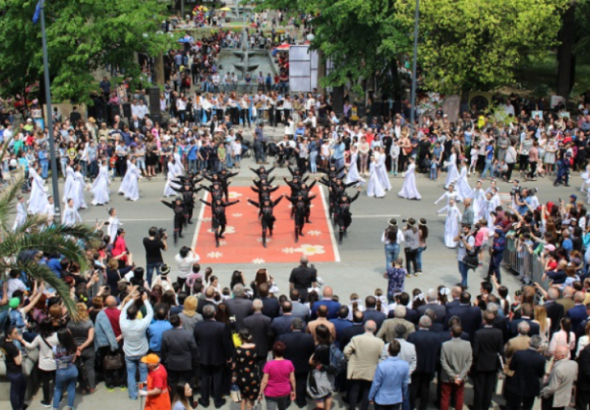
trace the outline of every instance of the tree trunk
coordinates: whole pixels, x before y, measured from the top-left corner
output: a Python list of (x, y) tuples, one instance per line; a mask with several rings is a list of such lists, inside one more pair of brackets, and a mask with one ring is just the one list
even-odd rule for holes
[(575, 73), (575, 61), (573, 51), (575, 43), (575, 1), (571, 5), (562, 17), (562, 28), (560, 34), (560, 39), (561, 43), (558, 49), (557, 60), (558, 58), (558, 65), (556, 87), (556, 94), (565, 97), (569, 96), (574, 83)]

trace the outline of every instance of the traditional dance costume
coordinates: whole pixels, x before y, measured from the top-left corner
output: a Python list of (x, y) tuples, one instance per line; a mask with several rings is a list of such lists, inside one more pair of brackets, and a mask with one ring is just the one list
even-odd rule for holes
[(47, 187), (45, 187), (43, 178), (39, 175), (35, 169), (31, 167), (29, 170), (29, 176), (32, 180), (31, 185), (31, 193), (28, 202), (28, 213), (34, 215), (43, 213), (45, 209), (48, 204), (48, 200)]
[[(276, 218), (273, 213), (273, 210), (283, 198), (283, 195), (276, 200), (274, 202), (267, 199), (263, 202), (256, 202), (252, 200), (248, 199), (249, 203), (260, 208), (260, 218), (262, 229), (262, 242), (264, 247), (266, 248), (266, 232), (268, 228), (270, 238), (273, 234), (274, 224)], [(263, 203), (268, 201), (268, 204)]]
[(110, 194), (109, 189), (110, 181), (109, 176), (108, 165), (103, 165), (105, 166), (100, 166), (99, 172), (97, 177), (94, 181), (91, 189), (94, 196), (91, 205), (103, 205), (107, 204), (110, 200)]
[[(339, 243), (342, 244), (343, 237), (346, 233), (348, 228), (352, 221), (352, 214), (350, 210), (351, 203), (358, 199), (360, 192), (358, 190), (354, 197), (350, 197), (345, 194), (340, 196), (340, 201), (336, 204), (335, 211), (335, 216), (336, 222), (339, 227)], [(346, 196), (346, 200), (342, 201), (342, 196)]]
[(417, 189), (415, 175), (415, 163), (410, 163), (404, 176), (404, 180), (402, 188), (398, 195), (399, 196), (406, 199), (411, 199), (420, 200), (421, 196)]
[(385, 197), (385, 190), (380, 180), (378, 173), (378, 165), (374, 160), (370, 165), (370, 175), (369, 180), (367, 186), (367, 196), (381, 198)]
[(458, 243), (455, 239), (459, 233), (461, 224), (460, 225), (461, 217), (461, 212), (455, 205), (451, 206), (449, 204), (447, 211), (447, 215), (445, 223), (445, 227), (444, 240), (445, 246), (449, 248), (453, 248), (457, 247)]
[(444, 166), (448, 167), (447, 168), (447, 175), (445, 183), (445, 188), (447, 188), (457, 179), (459, 175), (456, 164), (456, 156), (455, 154), (451, 154), (449, 158), (449, 161), (445, 162), (444, 161)]
[(225, 211), (225, 207), (231, 206), (239, 202), (238, 200), (231, 202), (212, 201), (211, 203), (200, 199), (201, 202), (211, 207), (212, 215), (212, 227), (215, 233), (216, 247), (219, 247), (219, 239), (224, 238), (223, 233), (224, 233), (227, 222)]

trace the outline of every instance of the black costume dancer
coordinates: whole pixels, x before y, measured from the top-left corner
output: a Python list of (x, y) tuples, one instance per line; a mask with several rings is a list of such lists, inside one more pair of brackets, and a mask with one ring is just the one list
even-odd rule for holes
[(329, 180), (330, 180), (335, 177), (338, 178), (341, 176), (345, 168), (346, 167), (342, 167), (338, 169), (334, 165), (330, 165), (328, 169), (318, 168), (318, 171), (326, 174)]
[(347, 229), (350, 225), (352, 221), (352, 215), (350, 211), (351, 203), (355, 201), (359, 197), (361, 188), (359, 187), (357, 192), (355, 196), (349, 197), (345, 192), (341, 195), (337, 204), (335, 208), (335, 216), (336, 222), (339, 227), (339, 243), (342, 244), (343, 237), (346, 233)]
[(171, 186), (172, 189), (182, 195), (183, 203), (185, 207), (186, 213), (184, 223), (185, 227), (188, 224), (192, 224), (192, 220), (194, 208), (195, 204), (194, 195), (198, 193), (202, 188), (196, 188), (190, 184), (183, 184), (181, 189)]
[(278, 199), (273, 202), (269, 199), (267, 199), (262, 202), (256, 202), (248, 198), (248, 202), (260, 208), (261, 219), (262, 233), (262, 242), (264, 247), (266, 248), (266, 232), (268, 228), (269, 233), (269, 237), (272, 237), (274, 225), (276, 218), (273, 214), (273, 209), (283, 198), (282, 194)]
[(270, 175), (270, 174), (275, 168), (274, 166), (267, 170), (264, 166), (260, 166), (260, 167), (256, 169), (249, 167), (250, 170), (256, 174), (257, 174), (260, 179), (268, 179)]
[(186, 216), (187, 211), (185, 206), (181, 197), (176, 197), (174, 203), (171, 203), (164, 200), (161, 200), (162, 203), (170, 208), (174, 211), (174, 221), (173, 219), (174, 227), (174, 244), (177, 245), (178, 237), (183, 238), (182, 232)]
[(241, 201), (237, 200), (232, 202), (224, 202), (220, 199), (216, 199), (209, 202), (200, 199), (200, 201), (206, 205), (210, 206), (212, 211), (212, 227), (214, 231), (215, 235), (216, 247), (219, 247), (219, 239), (224, 238), (223, 234), (225, 231), (227, 221), (225, 213), (225, 208), (229, 206), (234, 205)]
[(342, 179), (334, 178), (333, 182), (329, 188), (329, 194), (330, 210), (329, 214), (331, 219), (334, 213), (334, 220), (336, 220), (336, 209), (343, 195), (346, 195), (346, 188), (350, 187), (358, 183), (354, 181), (348, 184), (345, 184)]
[(285, 196), (291, 202), (293, 206), (295, 227), (295, 241), (297, 244), (299, 236), (304, 236), (302, 230), (306, 221), (309, 220), (310, 201), (315, 198), (315, 195), (304, 197), (302, 193), (300, 193), (295, 197)]
[(202, 185), (200, 185), (201, 188), (206, 190), (207, 191), (212, 195), (212, 199), (215, 200), (219, 199), (220, 200), (223, 198), (224, 192), (220, 182), (216, 181), (209, 187)]
[(237, 173), (228, 173), (225, 169), (218, 173), (210, 175), (203, 175), (203, 177), (212, 183), (218, 182), (220, 185), (222, 190), (225, 195), (226, 202), (229, 199), (229, 195), (228, 188), (230, 183), (229, 178), (239, 174)]

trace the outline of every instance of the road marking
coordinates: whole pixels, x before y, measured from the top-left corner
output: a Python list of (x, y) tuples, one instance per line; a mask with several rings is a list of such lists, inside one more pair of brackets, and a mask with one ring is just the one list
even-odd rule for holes
[(360, 218), (393, 218), (400, 217), (402, 216), (398, 214), (394, 214), (376, 215), (361, 215), (353, 214), (353, 219)]
[[(377, 218), (395, 218), (402, 216), (398, 214), (371, 215), (360, 215), (354, 214), (353, 219), (358, 218), (364, 219)], [(136, 222), (157, 221), (170, 221), (170, 218), (157, 219), (151, 218), (145, 219), (120, 219), (121, 222)], [(199, 229), (202, 217), (203, 217), (205, 205), (202, 205), (199, 214), (196, 228), (195, 232), (197, 233)], [(323, 191), (322, 192), (322, 200), (324, 200)], [(203, 199), (206, 200), (207, 196)]]
[[(191, 248), (194, 251), (196, 248), (199, 233), (206, 205), (202, 203), (199, 213), (192, 243)], [(207, 191), (206, 191), (202, 201), (207, 201), (209, 192)]]
[(326, 200), (324, 194), (323, 189), (320, 189), (321, 201), (322, 199), (327, 224), (329, 229), (332, 246), (334, 252), (335, 262), (341, 262), (339, 251), (334, 234), (332, 223), (329, 214), (329, 205)]

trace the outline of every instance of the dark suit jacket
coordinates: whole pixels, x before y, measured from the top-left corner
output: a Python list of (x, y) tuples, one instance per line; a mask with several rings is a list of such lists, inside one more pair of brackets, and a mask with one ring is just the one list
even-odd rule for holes
[(232, 353), (231, 346), (231, 334), (225, 324), (211, 320), (207, 320), (196, 323), (194, 329), (194, 337), (199, 349), (199, 363), (205, 365), (222, 365), (230, 358)]
[(426, 304), (419, 307), (418, 307), (417, 311), (418, 317), (424, 316), (424, 312), (428, 309), (430, 309), (434, 310), (436, 317), (435, 322), (439, 323), (443, 323), (445, 320), (446, 314), (446, 310), (445, 306), (437, 304)]
[(161, 360), (167, 370), (182, 371), (187, 371), (192, 369), (193, 364), (198, 362), (199, 356), (199, 350), (193, 334), (189, 331), (181, 328), (173, 328), (162, 333), (161, 350)]
[(541, 389), (540, 380), (545, 374), (545, 367), (546, 361), (541, 354), (531, 349), (528, 349), (515, 352), (511, 359), (509, 368), (514, 371), (514, 375), (510, 378), (506, 385), (506, 389), (511, 392), (520, 396), (529, 397), (535, 397), (539, 395)]
[(273, 335), (271, 325), (271, 319), (261, 313), (254, 313), (253, 315), (249, 316), (244, 319), (244, 327), (248, 329), (252, 336), (253, 342), (256, 346), (256, 353), (260, 359), (266, 358), (267, 355), (272, 346), (273, 340)]
[(579, 371), (578, 375), (577, 388), (585, 391), (590, 390), (590, 345), (588, 345), (580, 352), (578, 360)]
[(521, 318), (522, 319), (517, 319), (512, 321), (510, 324), (510, 338), (518, 336), (518, 324), (523, 321), (529, 322), (530, 328), (528, 335), (529, 336), (539, 335), (540, 329), (539, 324), (533, 322), (531, 319)]
[(375, 322), (377, 326), (378, 331), (386, 318), (386, 315), (383, 313), (374, 309), (366, 309), (364, 312), (364, 322), (371, 320), (375, 321)]
[(272, 320), (271, 327), (275, 338), (283, 334), (292, 332), (291, 328), (291, 324), (293, 320), (297, 316), (289, 315), (284, 315), (275, 318)]
[(473, 344), (473, 362), (475, 371), (488, 372), (499, 370), (500, 363), (497, 355), (504, 357), (504, 345), (502, 332), (498, 329), (491, 327), (485, 327), (477, 331), (476, 331)]
[(213, 305), (214, 307), (216, 306), (214, 302), (203, 299), (200, 298), (198, 301), (197, 308), (197, 312), (202, 315), (203, 309), (206, 305)]
[[(406, 309), (406, 316), (403, 318), (415, 324), (418, 324), (419, 317), (417, 311), (412, 309)], [(395, 318), (393, 309), (389, 312), (390, 316), (387, 317), (391, 318)]]
[(577, 328), (575, 332), (576, 338), (576, 346), (578, 343), (580, 338), (585, 335), (585, 328), (588, 322), (588, 318), (587, 318), (581, 322), (580, 323)]
[(560, 330), (560, 322), (564, 315), (564, 306), (554, 301), (550, 301), (544, 304), (547, 313), (547, 317), (551, 319), (551, 326), (550, 333), (552, 334), (555, 332)]
[[(441, 340), (441, 344), (452, 339), (451, 331), (450, 330), (446, 330), (439, 333)], [(470, 341), (470, 337), (468, 333), (464, 332), (461, 333), (460, 339), (467, 341)]]
[(280, 306), (278, 300), (275, 298), (265, 297), (267, 298), (259, 298), (263, 303), (262, 314), (272, 319), (277, 318), (280, 314)]
[(290, 360), (294, 364), (296, 374), (304, 374), (308, 373), (310, 368), (309, 364), (309, 360), (315, 349), (315, 344), (313, 336), (310, 334), (299, 331), (287, 333), (280, 336), (277, 340), (286, 344), (285, 359)]
[(567, 312), (566, 317), (569, 317), (571, 319), (572, 327), (572, 331), (576, 331), (579, 324), (587, 318), (586, 307), (582, 304), (576, 305)]
[(448, 302), (445, 306), (447, 310), (447, 313), (450, 309), (460, 306), (460, 302), (459, 299), (455, 299), (450, 302)]
[(441, 342), (440, 334), (421, 329), (412, 333), (408, 337), (407, 341), (414, 344), (417, 355), (417, 365), (415, 371), (426, 373), (433, 374), (439, 361)]
[(327, 318), (329, 319), (333, 319), (338, 317), (338, 312), (340, 308), (341, 304), (338, 302), (330, 300), (321, 300), (314, 303), (312, 309), (311, 316), (312, 320), (317, 319), (317, 313), (319, 306), (325, 305), (328, 309), (328, 313)]
[(336, 329), (336, 337), (339, 338), (342, 331), (347, 328), (353, 326), (352, 322), (347, 319), (335, 318), (337, 319), (333, 319), (329, 320), (332, 324), (333, 323)]
[(353, 326), (343, 329), (338, 336), (338, 342), (340, 346), (341, 350), (343, 350), (353, 337), (364, 333), (364, 327), (362, 323), (353, 323)]
[(233, 316), (235, 317), (235, 329), (238, 330), (242, 329), (244, 326), (244, 319), (253, 313), (252, 306), (252, 301), (248, 299), (242, 298), (234, 298), (232, 299), (228, 299), (224, 301), (227, 307), (228, 313), (230, 317)]
[(473, 340), (475, 333), (481, 326), (482, 320), (482, 316), (481, 309), (476, 306), (460, 305), (455, 307), (448, 310), (444, 325), (445, 325), (445, 329), (448, 329), (448, 322), (451, 317), (456, 316), (460, 318), (462, 327), (464, 331), (470, 335), (471, 340)]

